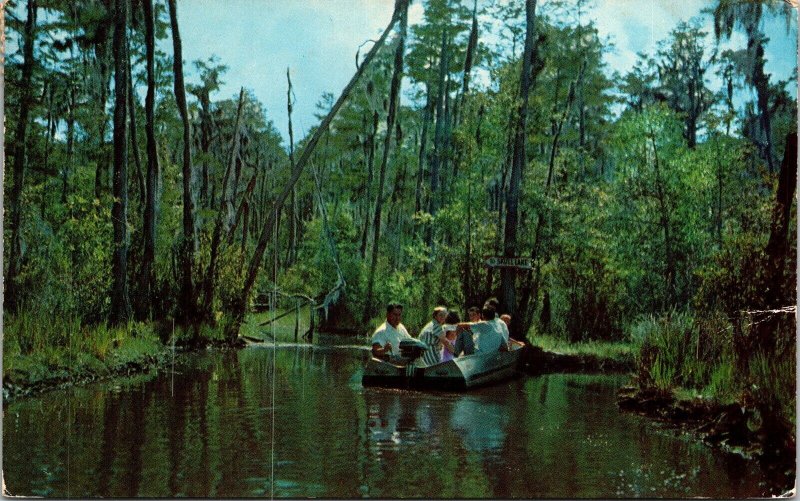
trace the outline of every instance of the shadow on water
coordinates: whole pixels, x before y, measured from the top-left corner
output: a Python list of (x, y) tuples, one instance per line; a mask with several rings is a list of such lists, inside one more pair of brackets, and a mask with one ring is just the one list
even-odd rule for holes
[(4, 408), (3, 466), (8, 494), (60, 497), (253, 497), (423, 497), (427, 498), (510, 497), (744, 497), (770, 494), (770, 488), (755, 465), (736, 456), (719, 453), (633, 416), (617, 412), (614, 393), (625, 377), (553, 374), (516, 380), (506, 384), (463, 393), (417, 392), (361, 387), (360, 375), (369, 351), (353, 342), (344, 347), (326, 341), (319, 345), (261, 346), (238, 351), (210, 352), (185, 357), (175, 366), (174, 384), (170, 373), (58, 391), (11, 403)]

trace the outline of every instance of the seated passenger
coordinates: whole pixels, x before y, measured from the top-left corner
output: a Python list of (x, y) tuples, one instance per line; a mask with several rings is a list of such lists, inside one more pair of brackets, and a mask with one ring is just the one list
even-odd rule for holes
[(444, 333), (442, 327), (447, 315), (447, 308), (440, 306), (434, 309), (432, 313), (433, 318), (422, 330), (419, 336), (419, 340), (426, 344), (427, 348), (422, 357), (423, 362), (426, 366), (430, 366), (439, 363), (441, 346), (445, 339)]
[(473, 306), (468, 309), (467, 313), (469, 322), (476, 322), (480, 321), (480, 315), (481, 309), (476, 306)]
[(459, 316), (456, 312), (452, 311), (448, 313), (443, 326), (443, 330), (445, 334), (445, 338), (442, 343), (441, 356), (441, 362), (452, 360), (454, 357), (456, 337), (457, 338), (456, 332), (457, 324), (461, 321)]
[(494, 309), (486, 305), (481, 312), (482, 321), (471, 323), (462, 323), (458, 324), (457, 332), (461, 333), (465, 331), (472, 332), (474, 341), (475, 353), (486, 353), (498, 351), (505, 351), (508, 349), (502, 333), (494, 322), (496, 313)]
[[(511, 346), (510, 341), (510, 321), (511, 317), (507, 313), (493, 319), (496, 328), (502, 334), (507, 348), (510, 349)], [(491, 297), (485, 302), (484, 307), (489, 307), (494, 308), (495, 312), (499, 311), (499, 301), (495, 298)], [(507, 321), (504, 317), (507, 317)]]
[[(508, 346), (510, 350), (514, 346), (523, 346), (526, 344), (515, 339), (510, 337), (508, 339)], [(499, 317), (505, 324), (510, 331), (511, 325), (511, 316), (508, 314), (504, 314)]]
[(400, 341), (407, 338), (412, 339), (405, 327), (400, 321), (402, 316), (403, 305), (395, 303), (389, 303), (386, 309), (386, 321), (377, 328), (372, 337), (372, 353), (374, 357), (383, 359), (396, 361), (400, 356)]

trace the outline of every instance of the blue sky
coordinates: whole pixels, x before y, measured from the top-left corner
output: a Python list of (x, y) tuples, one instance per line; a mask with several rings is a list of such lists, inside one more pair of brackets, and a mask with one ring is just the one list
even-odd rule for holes
[[(370, 39), (376, 39), (390, 19), (394, 0), (182, 0), (178, 5), (187, 81), (198, 81), (190, 62), (215, 55), (230, 68), (223, 78), (224, 84), (215, 98), (230, 98), (236, 96), (240, 85), (252, 90), (264, 105), (268, 116), (283, 136), (287, 138), (286, 95), (286, 68), (290, 67), (296, 100), (293, 116), (296, 137), (302, 137), (315, 122), (315, 106), (324, 91), (338, 96), (355, 71), (354, 58), (359, 45)], [(609, 67), (623, 74), (633, 66), (638, 51), (653, 52), (659, 40), (666, 38), (679, 21), (691, 19), (716, 2), (700, 0), (596, 0), (583, 16), (596, 22), (601, 35), (610, 37), (617, 48), (607, 56)], [(784, 20), (764, 20), (763, 30), (771, 37), (767, 52), (767, 70), (775, 78), (788, 79), (797, 61), (797, 21), (795, 17), (787, 34)], [(423, 12), (422, 0), (413, 0), (408, 20), (413, 24), (421, 21)], [(728, 45), (741, 48), (746, 42), (743, 35), (737, 33)], [(709, 35), (708, 45), (713, 45), (713, 26), (708, 15), (704, 19)], [(162, 49), (171, 54), (171, 41), (166, 39)], [(546, 6), (548, 0), (540, 0), (539, 7)]]

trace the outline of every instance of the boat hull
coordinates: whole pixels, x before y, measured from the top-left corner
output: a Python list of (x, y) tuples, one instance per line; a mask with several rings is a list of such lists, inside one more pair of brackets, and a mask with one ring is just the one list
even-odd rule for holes
[(488, 354), (476, 354), (462, 357), (430, 366), (422, 367), (396, 365), (373, 357), (366, 366), (362, 380), (363, 386), (374, 386), (402, 388), (461, 390), (492, 384), (509, 379), (515, 375), (521, 352), (520, 347), (509, 352), (496, 352)]

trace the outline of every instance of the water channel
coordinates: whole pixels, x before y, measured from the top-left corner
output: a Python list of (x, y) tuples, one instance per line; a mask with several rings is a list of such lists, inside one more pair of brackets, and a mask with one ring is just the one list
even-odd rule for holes
[(180, 356), (173, 371), (45, 393), (3, 405), (3, 471), (6, 494), (65, 498), (106, 497), (167, 497), (476, 498), (748, 497), (769, 494), (769, 485), (754, 462), (709, 448), (639, 417), (618, 412), (614, 392), (628, 377), (556, 374), (520, 378), (509, 383), (462, 393), (418, 392), (361, 387), (360, 374), (368, 353), (364, 347), (319, 344), (251, 348), (235, 351), (216, 351)]

